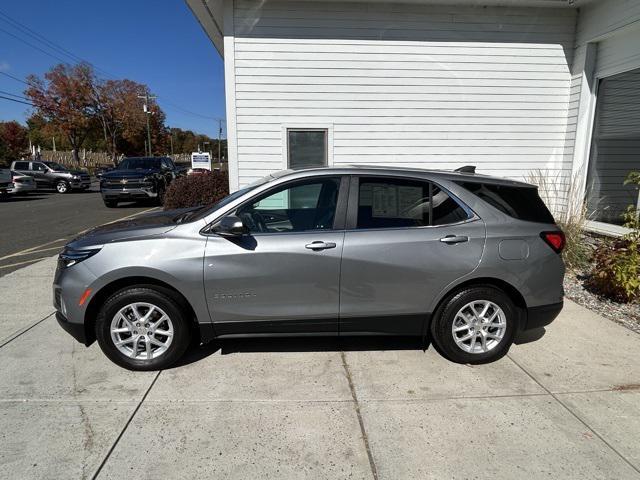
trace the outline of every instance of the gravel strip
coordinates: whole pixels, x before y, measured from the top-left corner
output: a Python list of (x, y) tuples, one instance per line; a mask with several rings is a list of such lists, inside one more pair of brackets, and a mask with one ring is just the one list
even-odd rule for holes
[(589, 292), (583, 286), (586, 276), (567, 271), (564, 282), (565, 296), (579, 304), (619, 324), (624, 326), (637, 333), (640, 333), (640, 303), (636, 302), (627, 304), (617, 303)]

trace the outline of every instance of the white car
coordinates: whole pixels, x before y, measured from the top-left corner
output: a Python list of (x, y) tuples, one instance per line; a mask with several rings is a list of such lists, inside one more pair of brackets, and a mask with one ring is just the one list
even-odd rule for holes
[(35, 191), (37, 187), (35, 181), (32, 176), (25, 175), (15, 171), (11, 171), (11, 175), (12, 179), (13, 187), (8, 190), (8, 193), (15, 194), (24, 194), (28, 192)]
[(0, 196), (3, 196), (9, 192), (13, 188), (12, 177), (10, 170), (6, 169), (0, 169)]

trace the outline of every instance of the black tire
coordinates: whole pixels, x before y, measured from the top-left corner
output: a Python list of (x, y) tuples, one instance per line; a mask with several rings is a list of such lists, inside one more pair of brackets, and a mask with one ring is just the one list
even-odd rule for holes
[(116, 200), (104, 200), (104, 205), (109, 208), (116, 208), (118, 204), (118, 201)]
[(56, 181), (55, 188), (57, 192), (63, 194), (71, 192), (71, 188), (67, 181), (61, 180), (57, 182)]
[[(169, 290), (155, 286), (144, 286), (140, 285), (126, 288), (117, 292), (107, 299), (100, 309), (96, 320), (95, 329), (96, 337), (101, 349), (109, 359), (118, 365), (129, 370), (144, 371), (164, 369), (175, 363), (184, 353), (190, 343), (191, 333), (191, 326), (184, 307), (174, 293)], [(111, 322), (115, 315), (123, 308), (135, 302), (142, 302), (151, 304), (163, 310), (170, 319), (173, 327), (173, 338), (167, 349), (156, 358), (146, 359), (135, 359), (127, 356), (117, 348), (111, 336)]]
[[(507, 354), (518, 328), (519, 312), (509, 297), (503, 291), (491, 286), (476, 286), (463, 289), (450, 296), (439, 309), (431, 325), (431, 331), (433, 339), (441, 354), (453, 362), (465, 364), (480, 364), (487, 363), (497, 360)], [(489, 351), (480, 353), (471, 353), (462, 349), (455, 341), (452, 331), (453, 323), (458, 312), (466, 305), (473, 301), (481, 301), (483, 300), (491, 302), (499, 307), (504, 313), (506, 327), (503, 338)], [(466, 331), (457, 335), (464, 336)]]
[(161, 206), (165, 205), (164, 204), (165, 194), (165, 190), (163, 187), (159, 187), (158, 193), (156, 199), (156, 205)]

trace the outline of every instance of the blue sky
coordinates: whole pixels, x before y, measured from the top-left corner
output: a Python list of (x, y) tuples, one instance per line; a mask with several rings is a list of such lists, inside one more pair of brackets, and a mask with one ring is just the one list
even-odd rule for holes
[[(0, 71), (22, 79), (30, 73), (41, 75), (60, 61), (26, 44), (6, 33), (11, 33), (38, 47), (64, 59), (63, 55), (48, 48), (44, 44), (11, 26), (1, 14), (5, 14), (81, 58), (89, 61), (115, 78), (128, 78), (149, 85), (167, 116), (168, 125), (217, 136), (217, 117), (224, 117), (224, 76), (222, 59), (183, 0), (112, 0), (100, 2), (76, 0), (35, 0), (30, 2), (16, 1), (0, 3)], [(0, 99), (0, 120), (17, 120), (23, 123), (28, 116), (30, 107)], [(0, 91), (22, 95), (25, 85), (0, 74)]]

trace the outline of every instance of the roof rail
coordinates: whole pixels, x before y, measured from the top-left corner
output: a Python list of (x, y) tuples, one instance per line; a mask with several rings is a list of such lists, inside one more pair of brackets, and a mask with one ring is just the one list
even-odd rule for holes
[(476, 166), (471, 165), (467, 165), (455, 169), (454, 171), (457, 172), (466, 173), (470, 173), (474, 174), (476, 170)]

